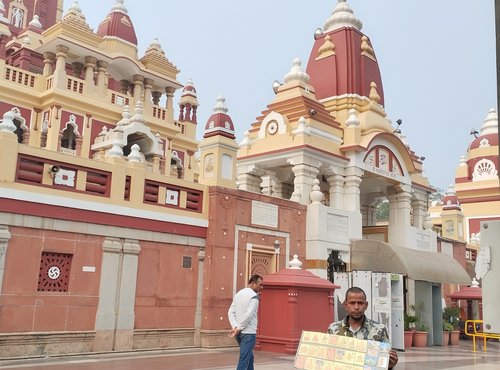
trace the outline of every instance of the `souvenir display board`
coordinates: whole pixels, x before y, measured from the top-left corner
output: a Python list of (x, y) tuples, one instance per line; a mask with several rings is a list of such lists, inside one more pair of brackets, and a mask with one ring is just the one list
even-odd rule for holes
[(366, 340), (317, 332), (313, 332), (303, 331), (295, 359), (294, 367), (298, 369), (313, 370), (377, 370), (388, 369), (389, 361), (389, 351), (391, 347), (390, 343), (384, 343), (370, 340)]

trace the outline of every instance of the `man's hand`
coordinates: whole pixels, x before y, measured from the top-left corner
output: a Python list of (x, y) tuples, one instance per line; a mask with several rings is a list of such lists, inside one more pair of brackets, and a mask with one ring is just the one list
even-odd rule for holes
[(391, 349), (389, 353), (390, 354), (389, 359), (389, 369), (391, 369), (397, 364), (398, 360), (398, 356), (396, 350), (392, 349)]
[(240, 333), (242, 331), (236, 327), (232, 329), (231, 330), (228, 334), (229, 337), (234, 337)]

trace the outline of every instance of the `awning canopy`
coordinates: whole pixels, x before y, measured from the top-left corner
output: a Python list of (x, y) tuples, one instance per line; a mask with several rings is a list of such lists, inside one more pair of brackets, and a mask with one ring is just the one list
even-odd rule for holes
[(454, 258), (442, 253), (421, 251), (413, 249), (401, 247), (397, 247), (381, 241), (364, 239), (353, 241), (351, 249), (351, 270), (364, 270), (380, 272), (400, 273), (416, 280), (440, 283), (471, 284), (471, 279), (465, 269)]
[(470, 287), (463, 288), (455, 292), (451, 293), (448, 297), (453, 300), (477, 300), (481, 301), (482, 299), (482, 289), (479, 287), (470, 286)]

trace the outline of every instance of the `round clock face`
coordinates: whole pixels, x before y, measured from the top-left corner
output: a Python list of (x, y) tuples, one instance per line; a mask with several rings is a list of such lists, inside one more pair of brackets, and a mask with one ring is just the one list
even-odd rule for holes
[(278, 130), (278, 125), (276, 121), (270, 121), (267, 126), (267, 130), (270, 135), (274, 135)]

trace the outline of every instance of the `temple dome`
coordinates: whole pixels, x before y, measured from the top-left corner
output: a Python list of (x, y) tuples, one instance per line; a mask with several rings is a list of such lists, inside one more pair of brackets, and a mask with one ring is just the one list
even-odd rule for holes
[(460, 210), (461, 212), (461, 207), (455, 190), (453, 185), (450, 185), (448, 189), (448, 190), (443, 198), (443, 210)]
[(97, 31), (98, 35), (104, 38), (109, 37), (117, 38), (128, 42), (136, 46), (138, 43), (134, 27), (126, 9), (124, 5), (124, 0), (116, 0), (116, 2), (107, 16), (100, 24)]
[(339, 1), (331, 16), (325, 23), (323, 33), (316, 35), (314, 44), (312, 48), (306, 71), (310, 78), (310, 83), (314, 88), (318, 100), (325, 99), (346, 94), (355, 94), (365, 97), (369, 97), (372, 82), (376, 84), (378, 93), (380, 97), (379, 104), (384, 105), (384, 98), (382, 81), (378, 62), (369, 38), (361, 32), (362, 23), (355, 15), (345, 0)]
[(498, 146), (498, 116), (496, 110), (492, 108), (488, 113), (482, 126), (479, 133), (478, 137), (473, 140), (469, 146), (469, 150), (487, 146)]

